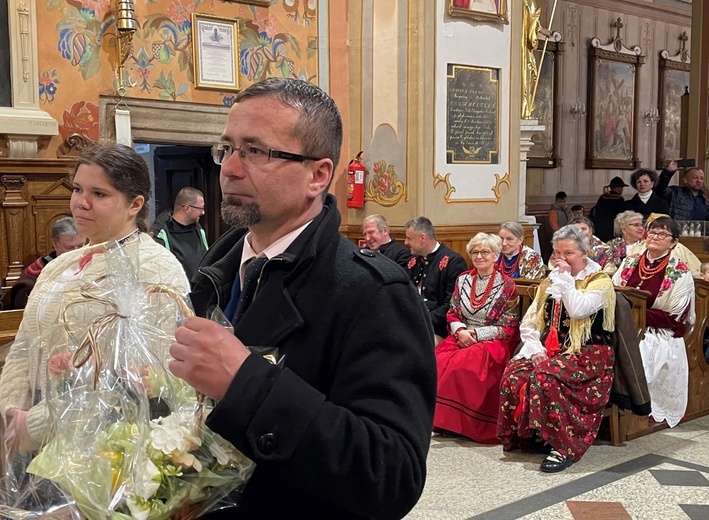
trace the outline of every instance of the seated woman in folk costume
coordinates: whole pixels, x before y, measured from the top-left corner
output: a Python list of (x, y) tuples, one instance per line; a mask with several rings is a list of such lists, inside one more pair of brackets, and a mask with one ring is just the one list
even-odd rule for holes
[(446, 436), (462, 435), (481, 443), (497, 443), (496, 430), (499, 396), (499, 386), (502, 373), (518, 342), (519, 308), (519, 299), (514, 282), (495, 268), (495, 261), (501, 249), (501, 239), (497, 236), (479, 232), (468, 244), (466, 249), (471, 258), (474, 268), (461, 274), (457, 279), (450, 310), (447, 316), (450, 335), (436, 347), (438, 386), (433, 429), (440, 431)]
[(651, 417), (658, 422), (665, 420), (670, 427), (677, 425), (685, 414), (688, 397), (688, 377), (689, 371), (685, 343), (683, 337), (688, 327), (694, 323), (695, 286), (689, 268), (675, 253), (680, 233), (680, 225), (670, 217), (665, 216), (654, 219), (649, 226), (644, 252), (626, 257), (613, 279), (616, 285), (635, 287), (651, 293), (647, 301), (647, 328), (640, 344), (640, 349), (651, 399)]
[(614, 233), (616, 238), (610, 240), (607, 244), (610, 249), (611, 259), (617, 269), (627, 255), (636, 253), (641, 246), (644, 236), (643, 215), (634, 211), (624, 211), (616, 216), (614, 220)]
[(535, 299), (520, 324), (521, 350), (508, 365), (502, 378), (498, 435), (505, 451), (537, 443), (537, 447), (552, 450), (539, 469), (545, 472), (559, 472), (579, 460), (594, 441), (601, 423), (603, 409), (609, 400), (613, 379), (614, 356), (611, 335), (614, 330), (615, 292), (611, 281), (596, 262), (588, 258), (589, 243), (582, 231), (572, 224), (556, 232), (553, 238), (555, 268), (539, 286)]
[(523, 228), (519, 223), (510, 221), (501, 224), (498, 234), (502, 241), (501, 252), (496, 262), (499, 271), (511, 278), (538, 279), (544, 278), (546, 272), (543, 260), (537, 252), (523, 244), (524, 240), (524, 232)]

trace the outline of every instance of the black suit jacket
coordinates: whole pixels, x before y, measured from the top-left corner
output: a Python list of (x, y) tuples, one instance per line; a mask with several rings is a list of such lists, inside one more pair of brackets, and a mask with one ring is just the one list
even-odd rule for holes
[(468, 268), (466, 261), (460, 255), (441, 243), (439, 248), (425, 257), (415, 257), (409, 263), (409, 271), (411, 279), (415, 286), (420, 286), (422, 298), (429, 312), (434, 331), (439, 336), (446, 337), (448, 333), (446, 315), (450, 308), (450, 300), (454, 291), (457, 277)]
[[(413, 507), (423, 490), (435, 399), (436, 371), (432, 335), (423, 305), (404, 271), (378, 253), (357, 247), (338, 233), (340, 219), (334, 197), (328, 196), (325, 208), (286, 251), (265, 263), (254, 299), (235, 328), (235, 335), (248, 347), (277, 347), (282, 366), (274, 366), (257, 354), (250, 355), (235, 376), (225, 396), (208, 417), (207, 424), (258, 464), (237, 508), (213, 513), (207, 518), (242, 519), (329, 518), (347, 519), (401, 518)], [(239, 267), (245, 230), (231, 230), (210, 248), (195, 279), (191, 301), (200, 316), (213, 304), (225, 308)]]

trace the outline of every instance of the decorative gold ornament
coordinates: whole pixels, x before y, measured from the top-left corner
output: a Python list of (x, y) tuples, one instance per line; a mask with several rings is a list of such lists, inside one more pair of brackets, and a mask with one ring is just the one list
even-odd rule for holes
[(390, 207), (396, 205), (401, 199), (408, 200), (408, 195), (406, 187), (397, 177), (394, 164), (388, 164), (382, 160), (374, 163), (373, 168), (373, 178), (366, 184), (365, 193), (365, 202), (375, 202), (385, 207)]

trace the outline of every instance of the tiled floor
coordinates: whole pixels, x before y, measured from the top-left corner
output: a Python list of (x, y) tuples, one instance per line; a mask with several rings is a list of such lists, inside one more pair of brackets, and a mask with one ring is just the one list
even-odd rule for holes
[(538, 469), (544, 456), (517, 452), (503, 453), (501, 447), (480, 445), (470, 441), (433, 436), (428, 461), (428, 479), (422, 498), (412, 512), (407, 516), (407, 520), (517, 519), (542, 520), (709, 520), (709, 415), (702, 418), (628, 442), (617, 448), (599, 440), (579, 462), (560, 474), (543, 474)]

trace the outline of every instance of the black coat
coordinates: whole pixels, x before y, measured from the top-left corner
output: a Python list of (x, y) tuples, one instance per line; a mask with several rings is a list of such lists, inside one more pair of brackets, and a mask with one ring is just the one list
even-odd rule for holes
[(391, 239), (391, 241), (379, 247), (378, 251), (398, 264), (403, 268), (406, 269), (409, 261), (412, 257), (412, 256), (409, 250), (394, 239)]
[[(225, 396), (208, 417), (207, 424), (258, 464), (237, 509), (214, 513), (207, 518), (266, 519), (293, 518), (401, 518), (414, 506), (423, 490), (435, 399), (436, 373), (432, 334), (424, 307), (404, 271), (377, 253), (357, 247), (338, 233), (340, 218), (333, 196), (328, 196), (325, 208), (285, 252), (265, 264), (254, 299), (235, 329), (235, 335), (249, 346), (278, 347), (283, 367), (274, 366), (258, 355), (249, 356), (233, 380)], [(202, 316), (213, 303), (225, 308), (240, 262), (245, 230), (231, 230), (212, 246), (204, 259), (195, 280), (192, 298), (197, 313)]]
[(439, 248), (425, 257), (417, 257), (409, 263), (409, 271), (412, 282), (417, 286), (421, 286), (421, 295), (428, 310), (435, 334), (445, 338), (448, 334), (446, 315), (450, 308), (450, 300), (454, 291), (457, 277), (469, 268), (463, 257), (441, 243)]
[(642, 214), (645, 220), (652, 213), (669, 214), (669, 205), (665, 199), (661, 197), (653, 191), (647, 203), (642, 202), (642, 201), (637, 194), (629, 200), (625, 202), (625, 210), (631, 210)]
[(625, 202), (622, 196), (611, 192), (607, 192), (600, 196), (595, 206), (591, 212), (591, 217), (594, 223), (595, 235), (605, 243), (614, 238), (614, 220), (617, 215), (625, 210)]

